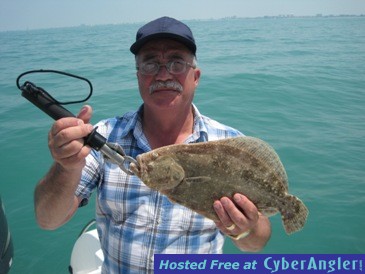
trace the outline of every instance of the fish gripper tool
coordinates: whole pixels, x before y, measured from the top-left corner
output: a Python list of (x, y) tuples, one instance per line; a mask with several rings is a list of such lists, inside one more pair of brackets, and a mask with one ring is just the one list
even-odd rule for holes
[[(85, 78), (64, 72), (52, 70), (35, 70), (33, 71), (29, 71), (19, 75), (16, 81), (17, 87), (22, 91), (21, 95), (55, 120), (57, 120), (66, 117), (76, 117), (75, 115), (61, 105), (84, 102), (92, 95), (92, 85), (90, 81)], [(19, 82), (20, 78), (27, 74), (38, 72), (45, 72), (56, 73), (80, 79), (87, 82), (90, 88), (89, 96), (84, 100), (69, 102), (59, 102), (54, 98), (45, 90), (28, 81), (24, 82), (24, 84), (20, 86)], [(102, 153), (106, 160), (118, 165), (124, 172), (130, 175), (135, 175), (129, 168), (129, 164), (133, 163), (138, 166), (137, 161), (133, 158), (126, 155), (123, 149), (119, 144), (107, 142), (107, 139), (97, 132), (97, 127), (95, 127), (91, 133), (84, 138), (84, 144), (87, 145), (93, 149)]]

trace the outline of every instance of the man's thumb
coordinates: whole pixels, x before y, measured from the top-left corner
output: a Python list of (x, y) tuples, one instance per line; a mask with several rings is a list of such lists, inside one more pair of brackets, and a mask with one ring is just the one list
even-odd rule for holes
[(77, 116), (77, 118), (78, 118), (84, 121), (85, 124), (89, 122), (92, 116), (92, 110), (91, 106), (87, 105), (85, 105), (80, 111)]

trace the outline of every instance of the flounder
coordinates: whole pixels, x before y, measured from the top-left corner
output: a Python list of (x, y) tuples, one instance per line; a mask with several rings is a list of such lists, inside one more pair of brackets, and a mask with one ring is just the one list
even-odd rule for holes
[(160, 192), (165, 195), (172, 201), (180, 204), (212, 220), (219, 220), (213, 206), (213, 202), (224, 196), (232, 198), (235, 193), (240, 193), (248, 197), (256, 206), (261, 213), (269, 217), (280, 212), (286, 233), (290, 234), (303, 228), (307, 218), (308, 210), (301, 200), (295, 196), (288, 194), (288, 181), (286, 172), (278, 156), (272, 147), (262, 140), (252, 137), (243, 136), (201, 143), (172, 145), (159, 148), (137, 156), (138, 165), (132, 163), (130, 168), (147, 186)]

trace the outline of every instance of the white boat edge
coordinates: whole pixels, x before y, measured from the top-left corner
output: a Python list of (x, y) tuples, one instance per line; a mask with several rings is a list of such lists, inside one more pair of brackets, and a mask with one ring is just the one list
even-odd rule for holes
[(71, 255), (69, 271), (73, 274), (101, 274), (101, 269), (104, 258), (103, 252), (102, 252), (98, 235), (97, 231), (98, 230), (95, 229), (82, 233), (76, 241), (73, 247)]

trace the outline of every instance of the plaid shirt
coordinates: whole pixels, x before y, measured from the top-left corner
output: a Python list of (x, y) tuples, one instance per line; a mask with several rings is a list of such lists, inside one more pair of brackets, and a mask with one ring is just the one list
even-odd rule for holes
[[(88, 157), (76, 195), (88, 200), (93, 190), (97, 189), (96, 217), (97, 221), (97, 227), (104, 256), (103, 273), (153, 273), (153, 261), (155, 253), (168, 253), (172, 254), (185, 253), (205, 254), (222, 252), (224, 237), (216, 227), (214, 222), (182, 206), (170, 202), (167, 197), (147, 187), (135, 176), (128, 175), (115, 165), (104, 160), (100, 153), (93, 150)], [(134, 157), (151, 149), (142, 131), (141, 116), (143, 109), (142, 107), (136, 112), (128, 113), (123, 116), (104, 120), (98, 123), (98, 132), (107, 138), (109, 142), (120, 143), (127, 155)], [(204, 142), (242, 135), (239, 131), (221, 124), (200, 114), (197, 108), (193, 104), (194, 112), (194, 127), (193, 134), (187, 139), (185, 143)]]

